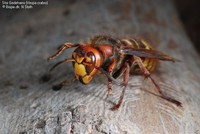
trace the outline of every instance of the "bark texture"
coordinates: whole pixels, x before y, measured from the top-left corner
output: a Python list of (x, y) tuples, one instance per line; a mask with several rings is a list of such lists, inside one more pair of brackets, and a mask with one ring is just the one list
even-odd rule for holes
[[(10, 134), (15, 133), (26, 134), (37, 133), (35, 134), (84, 133), (109, 133), (113, 134), (122, 133), (135, 134), (158, 133), (173, 134), (171, 133), (189, 134), (200, 133), (200, 83), (200, 63), (198, 55), (194, 49), (183, 28), (180, 22), (172, 1), (154, 0), (96, 0), (74, 1), (70, 0), (68, 1), (49, 1), (49, 5), (41, 8), (39, 7), (29, 10), (9, 11), (1, 9), (0, 34), (0, 75), (0, 133), (5, 134)], [(146, 90), (157, 93), (155, 87), (149, 80), (144, 80), (143, 76), (130, 76), (129, 85), (125, 93), (124, 102), (121, 108), (117, 111), (111, 111), (110, 108), (116, 103), (121, 92), (121, 87), (113, 85), (113, 95), (107, 98), (107, 89), (105, 77), (96, 77), (92, 83), (88, 85), (83, 85), (78, 82), (72, 82), (59, 91), (53, 91), (51, 87), (65, 79), (69, 79), (73, 77), (73, 69), (71, 64), (67, 63), (54, 70), (50, 81), (46, 83), (41, 82), (40, 79), (54, 63), (60, 60), (71, 56), (72, 50), (65, 52), (55, 60), (49, 63), (46, 61), (47, 57), (54, 53), (60, 44), (66, 42), (78, 42), (86, 40), (89, 36), (103, 34), (119, 36), (142, 37), (149, 41), (155, 48), (169, 55), (181, 60), (181, 62), (172, 63), (170, 62), (161, 62), (158, 67), (152, 75), (156, 80), (165, 94), (182, 102), (182, 107), (179, 107), (145, 91)]]

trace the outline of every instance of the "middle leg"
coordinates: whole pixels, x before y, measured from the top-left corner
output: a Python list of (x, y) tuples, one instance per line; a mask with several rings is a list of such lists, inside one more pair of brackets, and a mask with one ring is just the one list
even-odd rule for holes
[(126, 62), (124, 66), (125, 68), (125, 73), (123, 82), (122, 93), (121, 91), (120, 97), (118, 103), (113, 106), (112, 110), (118, 110), (121, 105), (123, 101), (124, 96), (126, 87), (127, 87), (129, 76), (130, 69), (130, 65), (127, 63)]
[[(113, 70), (116, 64), (116, 59), (113, 59), (111, 64), (109, 65), (108, 70), (107, 70), (109, 75), (111, 76), (113, 72)], [(107, 84), (108, 96), (111, 96), (112, 94), (112, 80), (108, 78), (107, 79)]]

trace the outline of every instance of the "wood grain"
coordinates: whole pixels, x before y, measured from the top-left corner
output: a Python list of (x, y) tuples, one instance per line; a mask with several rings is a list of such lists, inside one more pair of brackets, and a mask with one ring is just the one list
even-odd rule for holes
[[(59, 1), (49, 2), (49, 6), (36, 8), (29, 10), (20, 10), (16, 13), (1, 9), (4, 14), (1, 18), (0, 25), (0, 38), (1, 42), (0, 57), (0, 133), (5, 134), (19, 133), (22, 134), (34, 134), (72, 133), (77, 134), (81, 133), (85, 134), (92, 133), (98, 134), (105, 133), (117, 134), (118, 133), (139, 134), (154, 133), (162, 133), (169, 134), (173, 133), (188, 134), (196, 134), (200, 133), (200, 109), (199, 105), (200, 101), (200, 66), (199, 57), (186, 34), (179, 19), (175, 8), (172, 1), (154, 0), (126, 0), (122, 1), (116, 0), (94, 0), (77, 1)], [(77, 42), (86, 40), (89, 36), (103, 34), (119, 36), (127, 36), (142, 37), (149, 41), (157, 49), (169, 55), (181, 60), (181, 62), (172, 63), (170, 62), (161, 62), (156, 70), (152, 75), (157, 81), (164, 93), (173, 98), (182, 102), (183, 106), (179, 107), (145, 91), (157, 93), (155, 87), (149, 80), (144, 80), (143, 76), (130, 76), (129, 85), (126, 91), (123, 106), (117, 111), (111, 111), (110, 109), (118, 100), (122, 88), (113, 84), (113, 95), (107, 98), (107, 93), (105, 77), (98, 75), (90, 85), (83, 85), (77, 81), (69, 84), (59, 91), (53, 91), (51, 87), (65, 79), (69, 79), (73, 77), (73, 69), (71, 64), (66, 64), (59, 67), (53, 71), (52, 78), (49, 82), (43, 83), (38, 79), (57, 61), (71, 56), (72, 50), (66, 52), (55, 60), (49, 63), (46, 60), (48, 56), (55, 52), (59, 44), (66, 42)]]

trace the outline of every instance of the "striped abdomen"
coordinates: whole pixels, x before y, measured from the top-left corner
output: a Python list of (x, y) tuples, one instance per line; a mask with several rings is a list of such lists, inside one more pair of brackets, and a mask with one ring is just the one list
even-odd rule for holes
[[(121, 42), (123, 45), (128, 46), (134, 48), (148, 49), (151, 50), (152, 48), (152, 46), (143, 40), (141, 39), (142, 40), (132, 39), (122, 39)], [(147, 69), (149, 71), (153, 71), (155, 68), (157, 63), (157, 59), (149, 58), (141, 58), (144, 65)], [(139, 66), (136, 64), (134, 65), (133, 65), (131, 69), (131, 73), (136, 73), (140, 72)]]

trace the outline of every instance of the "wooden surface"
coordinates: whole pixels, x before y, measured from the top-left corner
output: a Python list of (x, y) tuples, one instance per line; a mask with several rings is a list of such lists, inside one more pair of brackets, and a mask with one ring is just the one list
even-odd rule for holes
[[(22, 134), (31, 133), (52, 134), (57, 133), (100, 133), (109, 133), (113, 134), (122, 133), (134, 134), (161, 133), (170, 134), (174, 133), (187, 134), (200, 134), (200, 63), (198, 55), (194, 49), (183, 28), (180, 22), (175, 8), (172, 1), (154, 0), (126, 0), (122, 1), (112, 0), (84, 0), (50, 2), (48, 6), (35, 8), (30, 10), (9, 11), (1, 9), (0, 34), (0, 109), (0, 133), (5, 134), (11, 134), (18, 133)], [(45, 84), (38, 79), (56, 62), (70, 56), (72, 50), (64, 53), (56, 60), (49, 63), (46, 61), (47, 57), (54, 53), (59, 45), (64, 42), (77, 42), (85, 40), (90, 36), (99, 34), (107, 34), (119, 36), (142, 36), (152, 43), (155, 48), (182, 61), (176, 63), (166, 62), (161, 62), (152, 76), (157, 80), (163, 92), (169, 96), (182, 102), (182, 107), (178, 107), (143, 90), (147, 90), (156, 93), (154, 85), (148, 80), (144, 80), (142, 76), (130, 76), (129, 85), (126, 91), (123, 106), (117, 111), (111, 111), (112, 104), (117, 102), (121, 91), (121, 87), (113, 85), (113, 96), (107, 97), (107, 93), (105, 77), (96, 77), (94, 81), (88, 85), (83, 85), (78, 82), (71, 83), (58, 92), (51, 89), (52, 85), (56, 84), (65, 79), (69, 79), (73, 77), (73, 69), (71, 64), (65, 64), (54, 70), (52, 79)]]

